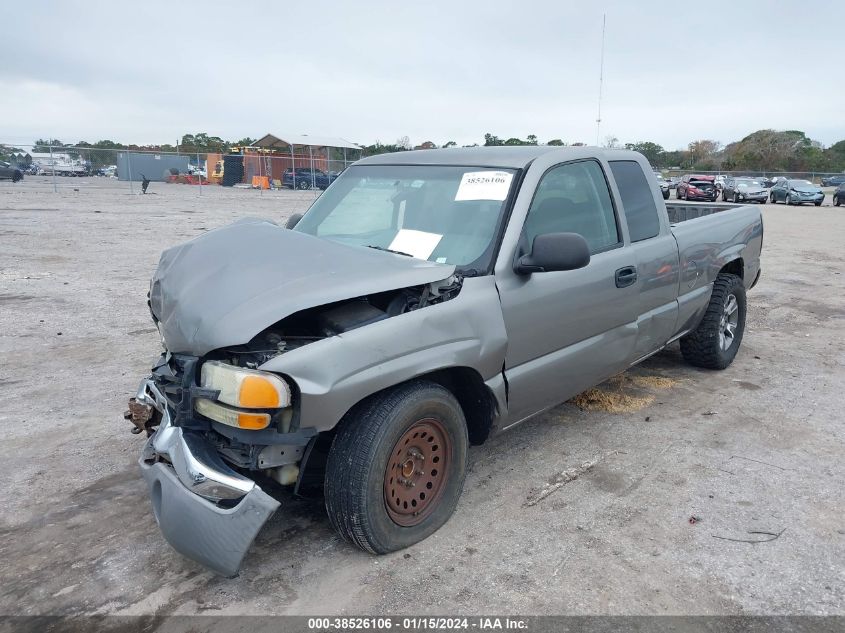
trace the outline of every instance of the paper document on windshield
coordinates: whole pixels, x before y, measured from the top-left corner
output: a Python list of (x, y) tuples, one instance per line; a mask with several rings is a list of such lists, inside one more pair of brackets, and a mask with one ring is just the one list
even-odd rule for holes
[(416, 230), (404, 229), (400, 229), (388, 248), (392, 250), (408, 254), (416, 258), (427, 260), (442, 239), (442, 235)]
[(479, 200), (489, 200), (502, 201), (506, 198), (512, 179), (512, 173), (499, 171), (464, 172), (454, 200), (456, 201)]

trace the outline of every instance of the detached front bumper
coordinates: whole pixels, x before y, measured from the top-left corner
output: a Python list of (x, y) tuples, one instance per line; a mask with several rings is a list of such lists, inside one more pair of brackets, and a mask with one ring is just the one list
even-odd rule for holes
[(153, 381), (147, 380), (141, 383), (136, 401), (155, 407), (163, 415), (161, 424), (145, 445), (139, 462), (143, 476), (149, 487), (155, 518), (166, 540), (180, 553), (227, 577), (235, 576), (248, 549), (260, 529), (280, 505), (253, 481), (236, 472), (223, 462), (212, 445), (201, 434), (172, 426), (166, 400)]

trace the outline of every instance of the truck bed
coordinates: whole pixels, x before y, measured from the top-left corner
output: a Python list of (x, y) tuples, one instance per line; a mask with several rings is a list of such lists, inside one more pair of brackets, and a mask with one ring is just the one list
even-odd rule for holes
[(670, 223), (677, 224), (689, 220), (741, 207), (746, 205), (725, 203), (721, 204), (714, 203), (706, 204), (676, 201), (666, 203), (666, 207)]

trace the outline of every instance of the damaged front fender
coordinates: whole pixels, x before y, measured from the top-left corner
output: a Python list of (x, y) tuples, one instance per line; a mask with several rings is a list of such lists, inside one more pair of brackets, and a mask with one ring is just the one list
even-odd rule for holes
[[(300, 393), (300, 426), (323, 431), (333, 428), (350, 408), (367, 396), (415, 377), (441, 369), (467, 367), (475, 370), (486, 381), (496, 381), (501, 374), (507, 343), (507, 337), (494, 276), (464, 278), (460, 293), (453, 299), (408, 312), (280, 354), (261, 365), (260, 369), (284, 374), (296, 382)], [(501, 413), (506, 405), (496, 393)]]

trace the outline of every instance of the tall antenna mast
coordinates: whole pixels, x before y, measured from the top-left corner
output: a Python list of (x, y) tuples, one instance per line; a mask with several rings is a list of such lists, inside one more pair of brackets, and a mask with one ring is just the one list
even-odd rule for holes
[(599, 146), (600, 142), (601, 110), (602, 93), (603, 83), (603, 72), (604, 58), (605, 38), (606, 14), (603, 14), (601, 50), (599, 86), (598, 101), (598, 113), (596, 121), (597, 125), (596, 146)]

